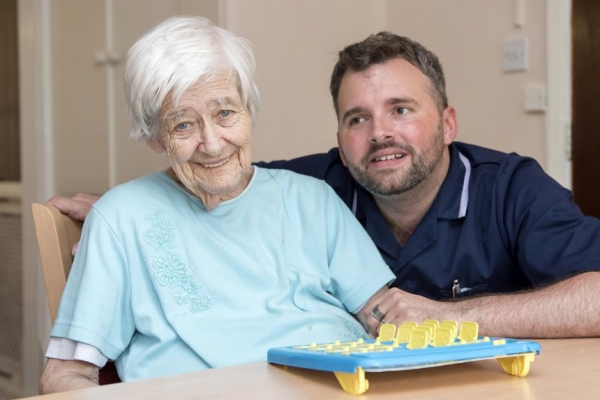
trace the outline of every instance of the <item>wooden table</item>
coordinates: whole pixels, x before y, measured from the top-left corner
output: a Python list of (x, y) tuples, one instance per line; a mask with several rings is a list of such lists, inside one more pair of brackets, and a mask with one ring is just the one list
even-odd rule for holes
[(148, 380), (117, 384), (44, 396), (39, 396), (46, 400), (59, 399), (145, 399), (235, 399), (239, 398), (274, 399), (381, 399), (385, 398), (404, 399), (538, 399), (600, 399), (600, 339), (539, 340), (542, 350), (532, 363), (529, 375), (523, 378), (511, 376), (503, 372), (497, 361), (487, 360), (448, 366), (408, 371), (376, 373), (367, 373), (370, 389), (363, 396), (354, 396), (343, 391), (332, 373), (283, 367), (261, 362)]

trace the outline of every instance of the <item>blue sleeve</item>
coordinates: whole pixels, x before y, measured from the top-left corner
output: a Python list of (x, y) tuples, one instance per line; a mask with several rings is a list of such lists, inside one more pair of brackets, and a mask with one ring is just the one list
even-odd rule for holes
[(135, 331), (132, 309), (126, 258), (121, 243), (109, 225), (93, 207), (85, 222), (80, 243), (61, 301), (57, 318), (51, 332), (51, 337), (63, 337), (94, 346), (109, 359), (115, 360), (128, 345)]
[(337, 148), (333, 148), (327, 153), (314, 154), (289, 160), (279, 160), (268, 162), (259, 162), (254, 164), (260, 167), (271, 169), (282, 169), (317, 178), (323, 180), (326, 178), (328, 169), (335, 160), (339, 153)]
[(581, 272), (596, 270), (600, 269), (600, 221), (596, 218), (585, 216), (573, 201), (571, 192), (561, 186), (545, 173), (535, 160), (521, 158), (516, 166), (510, 163), (503, 165), (497, 189), (498, 197), (498, 215), (504, 215), (503, 227), (504, 241), (510, 248), (510, 253), (514, 255), (523, 272), (535, 286), (560, 280)]

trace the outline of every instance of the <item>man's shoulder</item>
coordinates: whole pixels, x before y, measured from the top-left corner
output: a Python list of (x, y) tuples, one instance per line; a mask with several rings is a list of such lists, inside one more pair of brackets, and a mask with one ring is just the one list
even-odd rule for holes
[(544, 207), (549, 207), (555, 203), (566, 199), (570, 201), (571, 195), (570, 191), (564, 188), (545, 172), (541, 166), (535, 159), (515, 153), (506, 153), (474, 145), (462, 143), (455, 143), (456, 149), (468, 159), (471, 165), (470, 183), (471, 192), (487, 198), (494, 192), (498, 204), (509, 204), (519, 208), (526, 204), (544, 204)]
[(502, 175), (509, 176), (515, 173), (519, 174), (529, 171), (536, 174), (540, 173), (544, 173), (539, 163), (534, 159), (530, 157), (520, 155), (514, 152), (507, 153), (500, 151), (476, 145), (459, 142), (455, 142), (454, 145), (460, 154), (464, 155), (469, 160), (472, 169), (474, 173), (481, 172), (489, 172), (494, 171), (498, 173), (502, 172)]
[(500, 164), (512, 159), (525, 159), (528, 157), (523, 157), (515, 153), (508, 153), (472, 144), (460, 142), (455, 142), (452, 144), (456, 147), (458, 151), (469, 159), (472, 165), (487, 164)]

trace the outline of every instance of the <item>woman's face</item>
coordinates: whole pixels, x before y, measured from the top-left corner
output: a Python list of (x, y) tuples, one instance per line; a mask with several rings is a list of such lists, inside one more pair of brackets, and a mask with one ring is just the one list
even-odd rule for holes
[(166, 151), (171, 167), (182, 184), (191, 192), (202, 199), (205, 205), (209, 210), (217, 206), (220, 202), (236, 197), (246, 188), (252, 175), (251, 156), (251, 134), (252, 126), (251, 117), (239, 94), (235, 79), (228, 74), (220, 74), (208, 81), (199, 81), (184, 92), (176, 107), (171, 96), (167, 96), (159, 112), (159, 140), (149, 144), (157, 152)]

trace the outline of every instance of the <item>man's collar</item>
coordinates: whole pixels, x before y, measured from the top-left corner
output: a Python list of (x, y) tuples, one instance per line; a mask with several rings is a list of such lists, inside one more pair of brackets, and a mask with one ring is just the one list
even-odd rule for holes
[[(421, 243), (421, 247), (435, 239), (435, 215), (439, 219), (446, 219), (453, 220), (463, 218), (466, 214), (468, 203), (468, 192), (471, 168), (471, 164), (467, 158), (459, 152), (455, 145), (451, 143), (449, 147), (450, 155), (450, 166), (446, 177), (443, 182), (439, 192), (431, 206), (435, 208), (426, 212), (424, 219), (420, 222), (414, 235), (423, 230), (421, 226), (425, 224), (428, 228), (427, 235), (432, 237)], [(354, 197), (351, 208), (356, 217), (363, 225), (369, 234), (374, 240), (379, 248), (395, 258), (399, 256), (400, 247), (388, 226), (372, 195), (359, 185), (355, 183)]]
[(459, 152), (455, 144), (449, 145), (450, 157), (450, 163), (447, 175), (442, 184), (436, 198), (437, 206), (437, 214), (438, 218), (453, 220), (462, 218), (466, 215), (468, 204), (469, 185), (471, 170), (471, 163), (464, 155)]
[[(463, 218), (466, 214), (468, 203), (469, 184), (471, 169), (471, 163), (464, 155), (459, 152), (455, 144), (449, 145), (450, 159), (450, 163), (447, 175), (443, 182), (434, 202), (437, 203), (437, 214), (438, 218), (453, 220)], [(367, 213), (366, 209), (377, 207), (376, 203), (370, 194), (358, 184), (352, 206), (353, 212), (359, 219), (365, 218)], [(363, 206), (357, 208), (357, 203)]]

